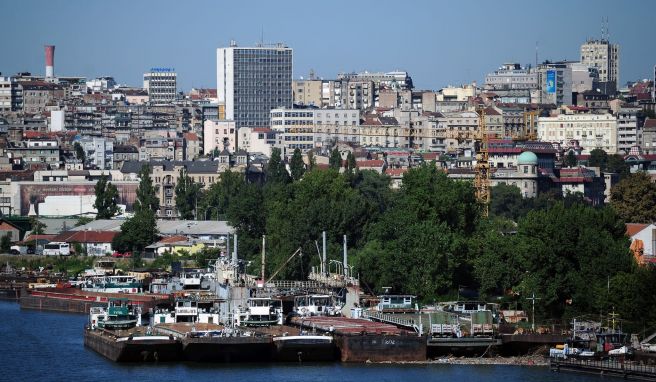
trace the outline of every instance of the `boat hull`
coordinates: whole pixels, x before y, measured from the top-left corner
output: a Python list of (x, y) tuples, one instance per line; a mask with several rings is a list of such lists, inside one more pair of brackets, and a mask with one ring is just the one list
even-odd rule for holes
[(179, 340), (168, 338), (155, 337), (152, 339), (144, 339), (140, 338), (130, 339), (125, 338), (119, 339), (113, 336), (105, 334), (101, 331), (85, 329), (84, 336), (84, 344), (101, 355), (115, 362), (168, 362), (182, 360), (182, 346)]
[(190, 361), (201, 362), (266, 362), (271, 360), (271, 354), (272, 339), (269, 337), (200, 337), (196, 338), (190, 337), (182, 338), (183, 351), (185, 358)]
[(273, 349), (272, 360), (280, 362), (329, 362), (336, 361), (338, 357), (337, 349), (331, 337), (321, 336), (291, 336), (287, 337), (278, 337), (273, 339)]

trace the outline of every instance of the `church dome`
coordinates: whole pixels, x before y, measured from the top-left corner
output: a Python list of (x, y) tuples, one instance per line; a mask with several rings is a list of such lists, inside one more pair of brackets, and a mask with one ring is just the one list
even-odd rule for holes
[(536, 165), (538, 164), (538, 160), (537, 155), (530, 151), (524, 151), (518, 158), (518, 164), (521, 165)]

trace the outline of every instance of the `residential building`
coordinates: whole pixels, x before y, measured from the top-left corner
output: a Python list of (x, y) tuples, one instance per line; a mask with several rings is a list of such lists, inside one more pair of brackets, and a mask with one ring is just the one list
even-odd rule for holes
[(632, 147), (642, 145), (642, 130), (644, 119), (642, 116), (642, 109), (638, 107), (622, 107), (617, 114), (617, 121), (618, 151), (624, 155), (628, 155)]
[(651, 118), (645, 120), (643, 128), (643, 134), (641, 148), (642, 146), (642, 151), (646, 154), (656, 154), (656, 119)]
[(64, 89), (60, 86), (49, 82), (39, 81), (24, 81), (16, 83), (16, 86), (22, 88), (22, 111), (26, 113), (40, 113), (47, 110), (48, 106), (52, 106), (55, 105), (56, 101), (64, 98)]
[(149, 72), (144, 74), (143, 79), (143, 87), (148, 93), (149, 101), (154, 104), (169, 103), (175, 101), (177, 97), (177, 73), (171, 68), (152, 68)]
[(250, 153), (260, 153), (270, 158), (273, 147), (281, 147), (282, 143), (280, 140), (280, 133), (269, 128), (263, 127), (258, 127), (254, 128), (248, 127), (243, 127), (238, 129), (240, 148)]
[(139, 151), (136, 146), (128, 145), (114, 145), (113, 150), (113, 169), (121, 169), (125, 161), (139, 161)]
[(12, 111), (12, 93), (13, 81), (11, 77), (5, 76), (0, 76), (0, 113), (7, 113)]
[(7, 153), (12, 160), (20, 159), (28, 165), (33, 165), (40, 164), (48, 167), (52, 169), (58, 169), (60, 166), (60, 150), (59, 145), (56, 139), (42, 139), (38, 140), (32, 140), (24, 141), (19, 145), (7, 148)]
[(203, 126), (203, 152), (206, 154), (210, 154), (216, 150), (221, 151), (225, 149), (232, 152), (236, 151), (238, 143), (238, 139), (236, 123), (235, 121), (221, 120), (205, 120)]
[(555, 116), (547, 117), (540, 117), (538, 120), (538, 130), (537, 132), (539, 141), (557, 143), (564, 147), (569, 147), (577, 143), (581, 146), (584, 154), (588, 154), (593, 150), (597, 148), (603, 149), (609, 154), (614, 154), (618, 152), (617, 135), (617, 120), (613, 114), (595, 114), (580, 112), (575, 112), (580, 109), (577, 107), (572, 107), (573, 113), (561, 113)]
[(280, 43), (273, 46), (239, 47), (232, 41), (230, 47), (217, 49), (217, 91), (219, 105), (225, 105), (225, 117), (219, 110), (219, 118), (234, 121), (236, 128), (245, 127), (264, 127), (269, 126), (271, 109), (282, 107), (291, 108), (293, 103), (292, 88), (292, 49)]
[(106, 138), (85, 136), (80, 140), (80, 144), (85, 152), (86, 166), (90, 166), (97, 169), (101, 169), (110, 170), (114, 168), (113, 163), (114, 149), (112, 140)]
[(541, 104), (568, 105), (572, 105), (572, 75), (571, 62), (551, 62), (547, 61), (537, 67), (539, 93), (537, 103)]
[(94, 79), (86, 81), (86, 89), (92, 93), (98, 93), (105, 92), (114, 88), (117, 84), (113, 77), (99, 77)]
[(322, 107), (322, 93), (323, 81), (316, 79), (301, 79), (292, 81), (293, 91), (293, 103), (296, 105), (300, 105)]
[(581, 63), (590, 67), (597, 69), (599, 77), (599, 88), (606, 94), (613, 94), (617, 91), (620, 78), (620, 61), (619, 57), (620, 49), (619, 44), (612, 44), (607, 39), (593, 40), (591, 39), (582, 44), (580, 49), (581, 57)]
[(485, 79), (485, 89), (493, 91), (501, 97), (501, 102), (519, 102), (516, 100), (511, 101), (505, 98), (514, 95), (514, 99), (522, 90), (524, 95), (528, 95), (528, 101), (523, 103), (530, 103), (530, 91), (538, 88), (538, 77), (535, 69), (530, 68), (522, 68), (520, 64), (516, 63), (506, 63), (496, 71), (487, 75)]

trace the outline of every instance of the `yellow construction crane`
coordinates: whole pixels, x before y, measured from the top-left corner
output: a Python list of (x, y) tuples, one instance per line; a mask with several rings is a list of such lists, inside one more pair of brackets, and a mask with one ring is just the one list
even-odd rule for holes
[(478, 200), (483, 206), (483, 216), (487, 217), (489, 214), (490, 192), (490, 183), (491, 174), (490, 170), (488, 146), (489, 140), (489, 134), (485, 120), (485, 113), (483, 108), (477, 111), (480, 117), (478, 129), (476, 132), (470, 131), (459, 131), (455, 130), (446, 132), (446, 138), (455, 139), (459, 142), (466, 140), (473, 140), (476, 147), (476, 159), (474, 185), (475, 189), (475, 193)]
[(476, 196), (479, 202), (483, 204), (483, 216), (487, 217), (489, 214), (490, 192), (490, 179), (491, 175), (490, 170), (488, 146), (489, 138), (485, 120), (485, 114), (484, 109), (480, 109), (479, 128), (475, 140), (479, 146), (477, 150), (476, 157), (475, 175), (474, 184), (476, 192)]

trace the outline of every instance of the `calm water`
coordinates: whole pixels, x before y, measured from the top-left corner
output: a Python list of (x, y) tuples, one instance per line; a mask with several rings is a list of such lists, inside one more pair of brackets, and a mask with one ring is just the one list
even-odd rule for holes
[(214, 365), (198, 364), (154, 364), (124, 365), (109, 361), (83, 346), (82, 332), (86, 317), (79, 315), (21, 310), (16, 303), (0, 302), (0, 381), (148, 381), (155, 380), (159, 382), (184, 380), (193, 381), (283, 381), (287, 382), (302, 381), (360, 382), (409, 381), (415, 382), (432, 381), (470, 381), (474, 382), (489, 381), (509, 382), (516, 381), (572, 381), (576, 382), (601, 381), (599, 377), (552, 373), (544, 367), (439, 365), (375, 365), (369, 364), (347, 365), (340, 364), (284, 365), (232, 365), (218, 364)]

